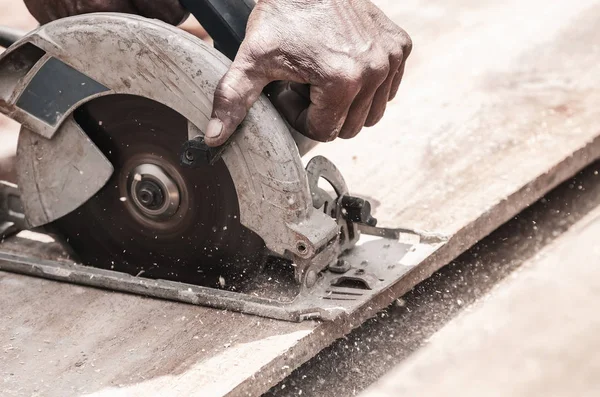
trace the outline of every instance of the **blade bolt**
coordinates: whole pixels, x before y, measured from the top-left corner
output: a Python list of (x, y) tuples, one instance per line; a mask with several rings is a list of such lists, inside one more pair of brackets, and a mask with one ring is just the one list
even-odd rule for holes
[(191, 163), (193, 163), (195, 159), (195, 158), (194, 154), (192, 150), (186, 150), (185, 152), (185, 156), (186, 160), (187, 160)]
[(164, 204), (165, 200), (164, 193), (160, 186), (155, 182), (151, 180), (143, 180), (139, 185), (136, 191), (137, 199), (139, 200), (140, 204), (149, 209), (158, 209)]
[(139, 194), (140, 200), (143, 204), (148, 205), (150, 205), (154, 199), (153, 194), (150, 190), (146, 189), (141, 189)]

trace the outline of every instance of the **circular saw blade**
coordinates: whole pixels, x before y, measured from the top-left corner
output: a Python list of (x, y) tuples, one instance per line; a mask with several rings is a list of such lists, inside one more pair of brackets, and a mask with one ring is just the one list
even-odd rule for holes
[[(114, 166), (115, 171), (108, 183), (91, 199), (75, 211), (52, 224), (64, 237), (84, 264), (126, 272), (133, 275), (214, 286), (223, 277), (229, 282), (259, 271), (265, 255), (264, 242), (255, 234), (240, 224), (236, 190), (225, 163), (221, 159), (214, 165), (194, 169), (184, 168), (179, 165), (179, 156), (182, 145), (188, 138), (188, 121), (174, 110), (149, 99), (127, 95), (114, 95), (95, 99), (77, 110), (75, 118), (78, 123)], [(147, 171), (153, 179), (146, 178)]]

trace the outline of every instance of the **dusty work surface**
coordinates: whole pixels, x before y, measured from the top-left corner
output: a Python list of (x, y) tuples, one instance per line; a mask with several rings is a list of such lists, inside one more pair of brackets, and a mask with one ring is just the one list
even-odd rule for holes
[(385, 225), (424, 229), (449, 236), (449, 242), (419, 270), (390, 290), (388, 294), (346, 322), (290, 324), (66, 285), (6, 274), (1, 274), (0, 338), (4, 351), (0, 352), (0, 373), (4, 395), (123, 394), (199, 395), (206, 396), (261, 394), (330, 343), (365, 320), (556, 185), (600, 154), (598, 92), (594, 90), (600, 82), (599, 33), (594, 25), (600, 16), (599, 2), (586, 1), (552, 4), (541, 2), (464, 1), (450, 6), (442, 2), (413, 1), (399, 5), (392, 1), (379, 3), (414, 36), (415, 48), (400, 96), (381, 124), (352, 141), (330, 144), (316, 150), (338, 163), (354, 192), (367, 194), (381, 201), (377, 214)]
[(597, 239), (600, 234), (600, 205), (562, 235), (526, 262), (520, 270), (494, 288), (488, 296), (464, 312), (433, 336), (427, 345), (391, 372), (361, 396), (366, 397), (429, 396), (443, 395), (448, 396), (596, 396), (600, 393), (600, 355), (600, 340), (597, 335), (600, 325), (597, 309), (600, 304), (600, 246)]

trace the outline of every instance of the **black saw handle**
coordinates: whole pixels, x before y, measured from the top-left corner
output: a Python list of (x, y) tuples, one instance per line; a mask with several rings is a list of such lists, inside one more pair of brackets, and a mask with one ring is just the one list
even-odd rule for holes
[(27, 33), (22, 31), (3, 26), (0, 26), (0, 47), (8, 48), (9, 47), (25, 35)]
[(249, 16), (256, 3), (252, 0), (179, 0), (184, 8), (194, 15), (210, 36), (213, 38), (216, 48), (229, 58), (233, 60), (245, 36), (245, 32)]

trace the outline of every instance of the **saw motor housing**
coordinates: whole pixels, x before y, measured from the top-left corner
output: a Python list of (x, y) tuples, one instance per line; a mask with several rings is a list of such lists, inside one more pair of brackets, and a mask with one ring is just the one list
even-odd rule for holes
[[(89, 138), (74, 117), (75, 110), (96, 98), (114, 95), (133, 95), (153, 100), (174, 110), (188, 120), (188, 139), (192, 141), (202, 137), (211, 116), (213, 95), (217, 84), (230, 65), (230, 60), (198, 38), (159, 21), (119, 14), (92, 14), (59, 20), (33, 31), (4, 53), (0, 59), (0, 111), (22, 124), (17, 153), (17, 176), (26, 219), (31, 228), (51, 223), (75, 210), (95, 195), (107, 183), (114, 171), (113, 165)], [(295, 265), (296, 281), (310, 287), (319, 272), (336, 263), (341, 253), (355, 244), (359, 236), (357, 223), (375, 223), (368, 212), (368, 204), (351, 197), (340, 173), (326, 158), (314, 158), (305, 169), (296, 143), (286, 123), (264, 95), (253, 106), (244, 122), (219, 154), (225, 163), (235, 185), (241, 224), (261, 237), (271, 255), (287, 259)], [(333, 195), (318, 187), (321, 179), (327, 180), (335, 191)]]

